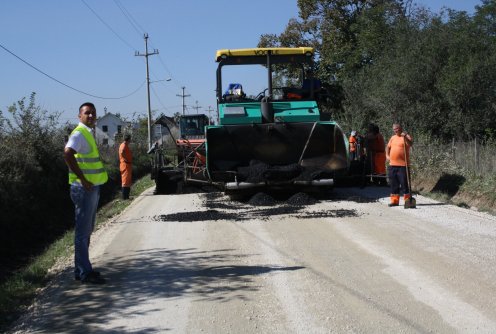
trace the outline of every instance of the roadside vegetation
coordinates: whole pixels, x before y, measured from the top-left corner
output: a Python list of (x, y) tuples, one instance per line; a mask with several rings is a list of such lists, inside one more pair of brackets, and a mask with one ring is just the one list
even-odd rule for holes
[[(0, 329), (12, 316), (11, 310), (18, 311), (31, 301), (35, 291), (44, 284), (49, 277), (48, 270), (60, 254), (65, 254), (73, 242), (74, 208), (69, 196), (67, 167), (63, 159), (63, 150), (68, 134), (77, 124), (77, 114), (74, 114), (74, 124), (58, 124), (59, 113), (46, 111), (36, 104), (34, 92), (28, 99), (23, 98), (8, 108), (6, 116), (0, 109), (0, 190), (0, 245), (0, 260), (2, 264), (0, 268)], [(120, 194), (120, 175), (118, 165), (118, 145), (100, 147), (100, 152), (110, 179), (101, 189), (99, 220), (106, 219), (120, 212), (128, 203), (116, 199)], [(131, 145), (133, 152), (133, 175), (136, 180), (150, 173), (150, 161), (147, 153), (147, 133), (146, 122), (137, 120), (142, 126), (138, 129), (132, 131), (133, 141)], [(151, 186), (151, 179), (149, 183), (142, 181), (132, 187), (133, 194), (142, 190), (140, 184)]]
[[(40, 254), (32, 257), (28, 264), (5, 279), (0, 285), (0, 332), (3, 332), (25, 310), (30, 306), (37, 292), (41, 289), (45, 287), (54, 274), (51, 270), (56, 264), (62, 261), (72, 260), (74, 250), (74, 230), (71, 228), (45, 248)], [(97, 215), (96, 229), (99, 229), (130, 205), (132, 199), (154, 185), (149, 175), (145, 175), (134, 183), (131, 190), (131, 200), (126, 200), (121, 200), (119, 194), (115, 194), (111, 200), (99, 208)]]
[(443, 202), (447, 202), (464, 207), (469, 207), (488, 212), (492, 214), (496, 214), (496, 175), (496, 144), (493, 139), (480, 142), (475, 139), (471, 141), (453, 141), (449, 143), (444, 143), (439, 140), (435, 141), (423, 142), (421, 138), (413, 150), (413, 189), (422, 194)]

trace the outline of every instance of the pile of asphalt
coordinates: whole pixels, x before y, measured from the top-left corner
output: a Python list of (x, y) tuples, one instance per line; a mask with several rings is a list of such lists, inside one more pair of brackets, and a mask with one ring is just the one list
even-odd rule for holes
[(312, 205), (318, 202), (315, 198), (310, 196), (309, 194), (301, 192), (300, 192), (291, 196), (286, 202), (287, 205), (296, 206), (303, 206)]
[(252, 183), (257, 183), (265, 181), (263, 175), (267, 170), (270, 166), (260, 161), (255, 160), (251, 160), (249, 166), (238, 167), (237, 171), (239, 180)]
[(206, 211), (193, 211), (173, 213), (171, 214), (158, 215), (152, 218), (156, 221), (167, 222), (175, 221), (173, 222), (185, 222), (208, 221), (216, 221), (220, 220), (237, 221), (246, 220), (247, 218), (242, 215), (239, 215), (235, 212), (227, 212), (210, 209)]
[(258, 192), (250, 198), (246, 203), (252, 206), (272, 206), (276, 204), (277, 203), (275, 199), (270, 195), (266, 193), (262, 192)]
[(203, 207), (195, 211), (180, 212), (155, 216), (152, 220), (164, 222), (187, 222), (210, 221), (235, 221), (237, 222), (257, 219), (258, 220), (268, 221), (271, 217), (283, 215), (300, 219), (329, 218), (358, 217), (356, 210), (335, 209), (321, 210), (315, 211), (311, 209), (312, 205), (318, 203), (318, 200), (306, 193), (301, 192), (293, 194), (289, 197), (273, 197), (272, 195), (262, 192), (257, 193), (245, 201), (239, 201), (231, 200), (229, 197), (217, 192), (201, 194), (203, 201)]
[(302, 167), (295, 163), (293, 164), (278, 166), (272, 166), (257, 160), (251, 160), (248, 166), (238, 167), (237, 171), (239, 181), (243, 181), (253, 183), (257, 183), (267, 181), (282, 181), (291, 180), (296, 178), (300, 175), (302, 171)]

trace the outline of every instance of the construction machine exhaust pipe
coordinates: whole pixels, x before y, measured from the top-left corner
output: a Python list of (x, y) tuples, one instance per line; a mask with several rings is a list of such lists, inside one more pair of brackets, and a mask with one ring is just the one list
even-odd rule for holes
[(263, 123), (273, 123), (274, 121), (274, 110), (271, 103), (268, 101), (268, 97), (264, 97), (261, 102), (261, 106), (262, 120)]

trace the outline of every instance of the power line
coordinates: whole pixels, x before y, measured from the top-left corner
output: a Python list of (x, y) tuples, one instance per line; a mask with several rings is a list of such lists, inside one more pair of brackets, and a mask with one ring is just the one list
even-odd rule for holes
[(185, 115), (186, 107), (185, 101), (185, 97), (187, 97), (192, 96), (188, 94), (187, 96), (185, 93), (185, 86), (184, 86), (180, 88), (182, 88), (182, 94), (176, 94), (176, 96), (181, 97), (182, 97), (182, 114)]
[(134, 94), (138, 91), (139, 91), (146, 81), (142, 82), (140, 86), (137, 89), (130, 93), (126, 95), (119, 97), (104, 97), (91, 94), (78, 89), (71, 86), (55, 78), (39, 69), (14, 53), (5, 47), (1, 44), (0, 43), (0, 47), (21, 61), (38, 72), (44, 75), (54, 81), (70, 89), (85, 95), (96, 98), (101, 99), (123, 99), (128, 97)]
[(170, 110), (165, 106), (161, 100), (153, 87), (152, 85), (151, 88), (151, 89), (154, 95), (159, 102), (159, 103), (165, 111), (170, 112)]
[[(144, 35), (146, 31), (119, 0), (113, 0), (116, 5), (134, 29), (140, 36)], [(160, 62), (168, 74), (168, 75), (176, 85), (178, 88), (182, 88), (184, 86), (182, 83), (175, 79), (175, 77), (165, 63), (160, 54), (158, 54), (158, 58)], [(150, 47), (155, 48), (150, 42)], [(187, 95), (190, 96), (192, 95)], [(184, 114), (184, 109), (183, 112)]]
[[(116, 5), (121, 11), (126, 18), (130, 23), (131, 25), (140, 36), (143, 34), (144, 34), (145, 31), (139, 24), (132, 16), (127, 10), (118, 0), (114, 0), (114, 2)], [(141, 31), (137, 28), (138, 26), (141, 30)]]
[(133, 50), (137, 49), (135, 48), (129, 43), (125, 40), (109, 25), (89, 6), (85, 1), (86, 0), (81, 0), (100, 21), (118, 38), (130, 48)]
[[(114, 0), (114, 2), (121, 12), (131, 25), (138, 34), (138, 35), (142, 36), (145, 32), (145, 30), (139, 23), (131, 14), (119, 0)], [(183, 85), (175, 79), (167, 65), (165, 63), (160, 54), (158, 54), (158, 58), (160, 62), (168, 74), (168, 76), (172, 78), (174, 83), (176, 84), (179, 89)], [(150, 47), (154, 48), (155, 50), (155, 48), (150, 42)]]

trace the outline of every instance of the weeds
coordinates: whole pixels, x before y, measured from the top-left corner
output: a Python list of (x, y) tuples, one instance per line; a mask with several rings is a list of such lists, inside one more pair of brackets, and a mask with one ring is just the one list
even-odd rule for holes
[[(38, 291), (44, 287), (54, 275), (50, 270), (59, 261), (70, 258), (73, 254), (73, 246), (74, 232), (72, 229), (67, 232), (59, 239), (47, 248), (42, 254), (38, 256), (28, 265), (14, 274), (0, 285), (0, 332), (5, 331), (19, 316), (23, 312), (31, 305)], [(97, 229), (104, 223), (124, 210), (132, 201), (115, 198), (110, 202), (100, 208), (97, 214)], [(136, 182), (132, 187), (131, 196), (136, 196), (140, 194), (145, 190), (153, 186), (153, 182), (149, 176), (145, 176)]]
[(453, 141), (447, 144), (439, 141), (420, 137), (413, 149), (414, 180), (418, 183), (429, 181), (434, 184), (432, 188), (426, 190), (422, 194), (442, 202), (449, 202), (462, 207), (470, 207), (474, 206), (481, 210), (495, 213), (496, 194), (494, 190), (496, 186), (496, 143), (490, 142), (476, 145), (475, 141), (471, 143), (464, 143)]

